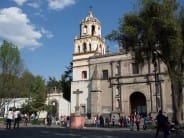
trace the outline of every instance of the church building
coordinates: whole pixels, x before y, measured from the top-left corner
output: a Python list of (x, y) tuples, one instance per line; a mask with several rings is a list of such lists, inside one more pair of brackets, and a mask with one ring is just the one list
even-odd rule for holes
[(106, 47), (105, 40), (101, 35), (102, 27), (100, 21), (95, 17), (90, 10), (87, 17), (82, 20), (80, 24), (80, 36), (76, 36), (74, 40), (73, 67), (73, 78), (71, 86), (71, 114), (74, 114), (76, 110), (79, 110), (81, 115), (86, 116), (84, 117), (92, 118), (98, 115), (109, 116), (124, 116), (124, 115), (128, 116), (134, 112), (138, 112), (144, 114), (150, 113), (155, 114), (161, 109), (169, 116), (173, 115), (172, 114), (172, 101), (170, 83), (169, 78), (166, 74), (166, 68), (160, 60), (156, 60), (154, 65), (151, 60), (144, 64), (139, 64), (135, 62), (133, 53), (127, 53), (120, 47), (116, 53), (110, 53), (108, 48)]

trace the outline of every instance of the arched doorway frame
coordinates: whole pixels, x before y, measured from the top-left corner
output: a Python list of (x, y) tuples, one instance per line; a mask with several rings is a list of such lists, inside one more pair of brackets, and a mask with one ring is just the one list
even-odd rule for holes
[(54, 112), (53, 115), (53, 116), (58, 117), (59, 113), (59, 101), (58, 103), (57, 99), (50, 99), (49, 104), (50, 105), (52, 105), (56, 110), (55, 114)]
[(131, 93), (129, 97), (130, 112), (131, 113), (138, 112), (142, 114), (147, 114), (147, 102), (145, 94), (141, 92), (137, 91), (136, 91), (132, 93)]

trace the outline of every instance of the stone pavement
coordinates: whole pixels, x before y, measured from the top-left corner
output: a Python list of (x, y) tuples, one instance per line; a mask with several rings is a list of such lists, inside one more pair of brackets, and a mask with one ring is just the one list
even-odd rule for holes
[[(17, 129), (7, 130), (3, 124), (0, 124), (0, 137), (5, 138), (43, 138), (41, 137), (48, 138), (75, 138), (122, 138), (145, 138), (149, 137), (154, 138), (155, 132), (155, 130), (154, 129), (150, 129), (143, 131), (144, 130), (136, 131), (130, 131), (130, 129), (128, 128), (120, 128), (116, 127), (112, 128), (113, 127), (109, 128), (90, 127), (86, 127), (82, 129), (74, 129), (66, 128), (54, 125), (50, 126), (40, 125), (34, 125), (28, 124), (28, 126), (27, 127), (22, 124), (21, 124), (19, 129)], [(184, 133), (180, 133), (182, 134), (171, 134), (169, 138), (184, 138)], [(158, 138), (162, 138), (164, 136), (162, 135), (164, 134), (160, 133)]]

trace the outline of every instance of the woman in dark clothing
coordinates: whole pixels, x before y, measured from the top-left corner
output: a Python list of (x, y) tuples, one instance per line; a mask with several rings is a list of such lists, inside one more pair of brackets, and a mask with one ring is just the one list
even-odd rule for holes
[(167, 138), (169, 134), (169, 130), (168, 127), (169, 129), (168, 124), (168, 118), (162, 114), (162, 110), (161, 109), (156, 117), (157, 125), (156, 133), (155, 137), (157, 138), (160, 130), (163, 130), (164, 134), (164, 138)]

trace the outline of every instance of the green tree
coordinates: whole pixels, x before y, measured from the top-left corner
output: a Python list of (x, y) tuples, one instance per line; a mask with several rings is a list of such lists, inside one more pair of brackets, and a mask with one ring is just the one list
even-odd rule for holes
[(48, 92), (53, 92), (56, 87), (59, 91), (59, 92), (63, 92), (63, 97), (70, 101), (70, 92), (71, 88), (72, 74), (72, 61), (69, 66), (66, 67), (66, 70), (62, 76), (61, 74), (61, 80), (56, 80), (56, 78), (54, 77), (49, 77), (49, 81), (47, 82), (47, 86)]
[(26, 112), (30, 114), (34, 112), (35, 113), (37, 113), (39, 111), (44, 110), (46, 105), (45, 105), (47, 93), (46, 88), (45, 81), (42, 77), (38, 76), (34, 76), (30, 73), (29, 72), (25, 72), (23, 80), (25, 80), (23, 84), (24, 84), (26, 89), (25, 91), (27, 92), (26, 97), (28, 97), (28, 99), (27, 103), (23, 105), (23, 107), (22, 112)]
[(21, 97), (30, 97), (31, 89), (31, 84), (35, 83), (34, 82), (34, 79), (35, 77), (32, 73), (27, 70), (25, 70), (22, 75), (19, 79), (21, 84), (21, 90), (20, 91)]
[(35, 113), (39, 111), (44, 109), (46, 98), (47, 95), (46, 90), (45, 81), (42, 77), (38, 76), (36, 76), (31, 84), (30, 89), (30, 100), (29, 105), (30, 111), (35, 112)]
[(71, 87), (72, 75), (72, 70), (73, 64), (71, 61), (70, 64), (67, 68), (66, 66), (66, 71), (64, 73), (61, 77), (60, 84), (61, 84), (64, 95), (63, 94), (64, 98), (65, 98), (70, 101), (70, 99), (71, 93), (70, 95), (71, 91)]
[(49, 79), (47, 83), (47, 88), (49, 93), (50, 92), (54, 91), (55, 88), (59, 89), (57, 90), (62, 90), (62, 89), (60, 85), (58, 79), (57, 81), (55, 77), (49, 77)]
[(2, 98), (7, 98), (5, 99), (13, 98), (19, 95), (18, 82), (18, 78), (21, 74), (23, 70), (23, 63), (20, 55), (19, 50), (16, 45), (13, 44), (9, 42), (4, 40), (0, 48), (0, 96), (2, 101)]
[(165, 64), (168, 70), (168, 74), (170, 78), (171, 83), (173, 106), (174, 113), (173, 118), (176, 124), (181, 124), (182, 109), (183, 103), (184, 67), (184, 11), (181, 6), (177, 2), (177, 0), (139, 0), (139, 7), (138, 11), (126, 14), (125, 16), (120, 19), (120, 25), (118, 31), (114, 30), (111, 34), (107, 35), (106, 39), (118, 41), (127, 51), (134, 53), (136, 60), (143, 63), (146, 60), (150, 61), (151, 58), (155, 64), (157, 59), (162, 60)]

